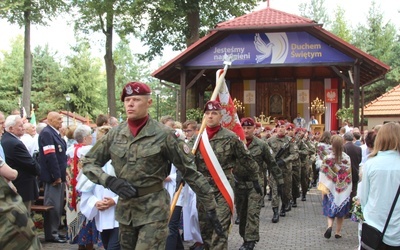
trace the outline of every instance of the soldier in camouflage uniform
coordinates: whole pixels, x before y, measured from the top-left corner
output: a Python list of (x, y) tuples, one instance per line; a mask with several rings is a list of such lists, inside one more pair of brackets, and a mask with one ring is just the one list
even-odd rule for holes
[(303, 140), (306, 145), (308, 150), (308, 154), (304, 163), (304, 168), (302, 165), (301, 174), (301, 182), (302, 196), (301, 200), (306, 202), (306, 196), (308, 189), (310, 186), (310, 180), (312, 168), (313, 161), (315, 161), (316, 148), (315, 147), (314, 143), (312, 143), (308, 135), (308, 134), (307, 130), (304, 135), (304, 136)]
[[(219, 102), (215, 101), (210, 101), (206, 103), (204, 111), (206, 122), (206, 128), (204, 132), (208, 135), (209, 142), (231, 186), (234, 187), (234, 178), (233, 173), (240, 178), (247, 181), (250, 189), (254, 188), (261, 193), (261, 188), (258, 182), (258, 165), (235, 133), (221, 126), (222, 115), (221, 112), (222, 108)], [(228, 204), (215, 183), (207, 167), (202, 154), (198, 150), (196, 153), (196, 163), (198, 170), (206, 177), (213, 189), (217, 204), (217, 214), (224, 231), (228, 231), (230, 227), (232, 214)], [(198, 209), (200, 229), (203, 241), (206, 249), (216, 249), (221, 250), (228, 249), (228, 238), (216, 235), (210, 227), (210, 223), (205, 216), (204, 206), (198, 203)]]
[[(257, 193), (257, 190), (253, 189), (252, 183), (247, 181), (235, 174), (235, 178), (237, 181), (235, 186), (236, 202), (241, 208), (239, 228), (239, 232), (245, 242), (239, 250), (246, 250), (254, 248), (255, 243), (259, 241), (259, 218), (261, 207), (260, 200), (265, 197), (261, 194)], [(254, 135), (255, 127), (254, 120), (251, 118), (244, 118), (241, 122), (246, 138), (246, 144), (250, 153), (257, 162), (259, 166), (266, 164), (266, 166), (269, 171), (278, 182), (279, 192), (281, 192), (283, 185), (283, 179), (281, 170), (276, 163), (272, 151), (266, 142), (258, 138)], [(259, 182), (263, 182), (263, 176), (262, 172), (259, 172)]]
[(295, 138), (294, 138), (298, 148), (299, 156), (297, 160), (293, 162), (292, 171), (292, 207), (297, 207), (297, 200), (300, 196), (300, 189), (301, 177), (302, 179), (301, 173), (304, 172), (304, 168), (306, 167), (306, 162), (309, 152), (308, 148), (303, 139), (304, 135), (303, 130), (302, 128), (296, 128), (295, 133)]
[[(205, 208), (211, 225), (220, 235), (224, 235), (216, 214), (216, 203), (210, 186), (204, 177), (195, 170), (194, 157), (189, 148), (182, 140), (178, 140), (173, 130), (150, 118), (148, 114), (148, 108), (152, 105), (151, 90), (146, 84), (138, 82), (131, 82), (124, 87), (121, 97), (127, 114), (128, 120), (113, 129), (99, 141), (93, 147), (83, 160), (83, 173), (92, 181), (108, 188), (120, 196), (116, 208), (116, 218), (119, 222), (120, 243), (122, 249), (155, 249), (164, 250), (168, 232), (167, 221), (168, 223), (170, 199), (168, 193), (163, 187), (163, 182), (169, 171), (168, 167), (171, 162), (180, 170), (186, 181), (197, 194), (198, 198)], [(102, 166), (111, 159), (115, 169), (116, 177), (108, 175), (102, 170)]]
[(25, 250), (39, 250), (43, 248), (37, 235), (36, 229), (28, 211), (22, 200), (21, 196), (11, 189), (3, 177), (0, 175), (0, 230), (1, 234), (0, 239), (0, 249)]
[[(280, 216), (284, 217), (286, 214), (286, 207), (289, 206), (292, 197), (291, 187), (292, 189), (292, 163), (298, 156), (298, 149), (296, 143), (292, 139), (292, 138), (286, 135), (286, 130), (285, 126), (281, 126), (278, 128), (278, 132), (276, 136), (274, 136), (267, 140), (268, 144), (274, 152), (276, 161), (278, 165), (282, 171), (284, 182), (284, 191), (282, 197), (282, 205), (281, 209)], [(279, 205), (279, 200), (277, 190), (277, 184), (275, 179), (270, 177), (273, 194), (273, 198), (271, 203), (274, 213), (273, 222), (278, 222), (279, 218), (277, 212)], [(280, 155), (276, 155), (282, 152), (284, 152)]]

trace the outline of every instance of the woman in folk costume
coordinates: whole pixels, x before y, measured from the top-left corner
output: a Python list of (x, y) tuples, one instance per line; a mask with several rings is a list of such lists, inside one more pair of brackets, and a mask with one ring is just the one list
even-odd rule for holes
[[(119, 224), (115, 218), (115, 209), (119, 196), (110, 190), (105, 188), (101, 185), (97, 185), (89, 180), (84, 174), (80, 174), (78, 178), (77, 188), (81, 193), (80, 210), (85, 217), (89, 220), (95, 219), (96, 228), (100, 232), (103, 245), (106, 250), (119, 250), (120, 246), (118, 237), (119, 231)], [(112, 128), (109, 126), (103, 126), (97, 129), (96, 140), (98, 141)], [(114, 168), (109, 160), (102, 168), (107, 174), (115, 176)]]
[(67, 178), (67, 193), (66, 216), (68, 228), (68, 234), (71, 244), (78, 244), (80, 249), (93, 249), (93, 245), (100, 243), (99, 234), (94, 225), (94, 221), (89, 221), (80, 211), (80, 193), (77, 189), (77, 178), (81, 169), (79, 160), (92, 148), (91, 144), (92, 138), (92, 132), (90, 127), (86, 125), (79, 125), (74, 132), (74, 138), (77, 142), (77, 143), (69, 147), (66, 152), (68, 157)]
[(320, 169), (318, 189), (322, 191), (323, 195), (323, 213), (327, 218), (328, 227), (324, 235), (325, 239), (331, 237), (333, 223), (336, 217), (336, 222), (337, 226), (335, 232), (335, 238), (341, 238), (341, 230), (344, 219), (344, 216), (348, 214), (350, 207), (350, 195), (352, 188), (352, 184), (351, 165), (350, 158), (347, 154), (343, 152), (343, 138), (338, 135), (334, 135), (331, 139), (332, 151), (323, 158), (322, 164)]

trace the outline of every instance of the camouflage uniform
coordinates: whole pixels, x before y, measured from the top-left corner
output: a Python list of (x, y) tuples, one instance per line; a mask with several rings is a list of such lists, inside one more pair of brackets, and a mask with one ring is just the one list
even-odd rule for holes
[[(287, 143), (289, 143), (289, 147), (288, 147), (280, 158), (285, 162), (285, 167), (281, 168), (283, 176), (284, 182), (284, 190), (283, 197), (281, 197), (282, 201), (282, 206), (283, 210), (289, 203), (292, 198), (292, 163), (298, 156), (298, 149), (297, 144), (293, 142), (291, 137), (285, 136), (281, 138), (277, 136), (274, 136), (267, 140), (268, 144), (276, 155), (281, 148)], [(279, 207), (279, 200), (277, 192), (277, 184), (275, 179), (270, 177), (271, 181), (272, 191), (273, 191), (272, 207)]]
[(299, 155), (298, 161), (296, 161), (296, 172), (295, 174), (293, 170), (293, 175), (297, 175), (293, 177), (293, 186), (292, 184), (293, 189), (292, 191), (294, 204), (296, 204), (296, 199), (300, 197), (300, 182), (302, 185), (302, 191), (303, 189), (303, 185), (304, 181), (303, 179), (306, 172), (306, 162), (309, 152), (308, 146), (305, 143), (303, 139), (297, 138), (297, 143)]
[[(235, 191), (237, 199), (236, 201), (241, 207), (239, 230), (240, 235), (243, 237), (244, 241), (259, 241), (259, 217), (261, 208), (260, 199), (264, 199), (254, 190), (252, 182), (241, 182), (239, 177), (235, 173), (235, 177), (239, 180), (235, 187)], [(266, 142), (254, 136), (248, 147), (249, 152), (257, 162), (259, 166), (263, 166), (265, 163), (270, 173), (277, 179), (279, 184), (283, 184), (282, 170), (277, 165), (273, 156), (273, 152), (272, 151)], [(261, 170), (259, 173), (259, 183), (263, 183), (263, 176)]]
[(310, 179), (312, 162), (311, 161), (312, 156), (315, 155), (315, 147), (313, 143), (309, 140), (304, 140), (304, 142), (307, 147), (307, 155), (301, 170), (301, 180), (302, 198), (303, 202), (306, 198), (306, 194), (310, 185)]
[(1, 233), (0, 240), (0, 245), (1, 249), (24, 250), (38, 250), (43, 248), (37, 235), (36, 228), (23, 202), (21, 197), (17, 194), (9, 187), (4, 178), (0, 176), (0, 229)]
[(194, 156), (187, 145), (176, 137), (173, 130), (150, 118), (136, 137), (133, 136), (126, 121), (122, 123), (107, 134), (88, 152), (83, 160), (83, 172), (91, 181), (105, 186), (108, 175), (101, 169), (104, 164), (111, 159), (117, 177), (124, 179), (137, 189), (139, 197), (128, 199), (120, 197), (116, 207), (116, 218), (120, 224), (120, 241), (122, 249), (165, 249), (165, 244), (168, 233), (167, 221), (168, 223), (170, 200), (169, 195), (163, 187), (163, 181), (167, 177), (169, 164), (173, 163), (182, 174), (184, 179), (196, 193), (198, 198), (207, 210), (214, 209), (216, 206), (211, 187), (200, 173), (195, 170), (194, 161)]
[[(221, 127), (219, 131), (209, 140), (211, 146), (226, 176), (232, 187), (234, 187), (234, 179), (232, 171), (238, 176), (249, 181), (252, 185), (247, 188), (253, 188), (252, 181), (258, 180), (258, 166), (242, 142), (238, 139), (237, 135), (227, 129)], [(204, 159), (198, 149), (196, 155), (196, 164), (199, 172), (203, 174), (213, 188), (217, 203), (217, 212), (218, 218), (225, 232), (228, 232), (231, 224), (231, 217), (232, 215), (229, 206), (216, 185), (204, 161)], [(220, 237), (212, 230), (212, 226), (207, 218), (202, 204), (197, 203), (201, 235), (206, 248), (222, 250), (223, 249), (228, 249), (228, 239)]]

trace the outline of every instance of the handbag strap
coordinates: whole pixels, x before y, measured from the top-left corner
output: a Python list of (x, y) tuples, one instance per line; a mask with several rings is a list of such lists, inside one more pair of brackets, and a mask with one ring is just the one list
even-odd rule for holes
[(392, 214), (398, 199), (400, 192), (400, 184), (399, 187), (397, 191), (396, 195), (393, 202), (387, 219), (384, 227), (382, 232), (382, 236), (384, 235), (390, 220)]

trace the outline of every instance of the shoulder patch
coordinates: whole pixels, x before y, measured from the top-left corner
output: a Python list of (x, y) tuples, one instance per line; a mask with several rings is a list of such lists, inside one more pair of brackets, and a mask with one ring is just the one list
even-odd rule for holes
[(183, 151), (187, 154), (189, 154), (190, 150), (190, 149), (187, 144), (184, 144), (183, 147)]

